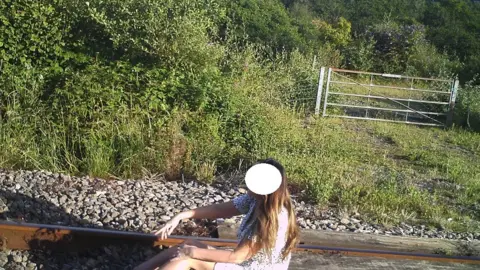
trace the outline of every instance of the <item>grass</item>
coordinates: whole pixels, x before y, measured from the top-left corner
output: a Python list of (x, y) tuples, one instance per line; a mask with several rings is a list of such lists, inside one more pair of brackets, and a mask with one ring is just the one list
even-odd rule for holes
[[(445, 130), (398, 124), (323, 118), (317, 120), (305, 133), (309, 138), (308, 143), (303, 150), (299, 148), (289, 149), (288, 157), (296, 162), (290, 165), (293, 179), (310, 187), (310, 194), (318, 201), (345, 209), (350, 212), (358, 211), (366, 214), (368, 218), (388, 225), (404, 221), (463, 231), (479, 231), (480, 180), (480, 135), (460, 130)], [(307, 148), (311, 148), (309, 155), (304, 155)]]
[(260, 114), (265, 115), (268, 125), (263, 128), (269, 131), (262, 142), (260, 157), (271, 156), (278, 158), (287, 167), (291, 181), (306, 188), (309, 197), (324, 207), (335, 207), (351, 213), (358, 212), (363, 213), (367, 219), (389, 225), (404, 221), (459, 231), (480, 231), (480, 216), (477, 211), (480, 205), (480, 134), (459, 129), (444, 130), (439, 128), (421, 127), (412, 125), (330, 118), (319, 118), (306, 125), (303, 115), (278, 106), (270, 106), (266, 103)]

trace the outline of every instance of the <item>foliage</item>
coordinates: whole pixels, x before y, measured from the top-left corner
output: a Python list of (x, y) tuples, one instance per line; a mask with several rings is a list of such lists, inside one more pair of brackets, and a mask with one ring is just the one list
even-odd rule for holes
[(365, 35), (375, 41), (374, 51), (377, 59), (375, 67), (375, 70), (383, 72), (394, 73), (401, 73), (404, 71), (407, 64), (408, 57), (411, 53), (412, 49), (419, 43), (423, 36), (424, 28), (420, 25), (403, 25), (401, 26), (391, 21), (387, 21), (376, 25), (366, 31)]
[(459, 71), (460, 79), (464, 82), (472, 79), (476, 74), (480, 73), (480, 60), (478, 53), (480, 50), (480, 16), (478, 15), (480, 11), (480, 5), (477, 1), (459, 0), (441, 0), (437, 1), (428, 1), (427, 8), (425, 12), (423, 22), (428, 28), (427, 35), (428, 39), (438, 48), (448, 50), (449, 54), (457, 56), (464, 65)]
[[(480, 26), (480, 6), (478, 2), (467, 0), (415, 1), (393, 0), (371, 0), (349, 1), (342, 0), (328, 1), (322, 0), (290, 1), (282, 1), (289, 10), (294, 22), (298, 25), (300, 34), (308, 40), (314, 39), (315, 33), (310, 25), (311, 19), (319, 19), (332, 24), (342, 16), (352, 24), (353, 43), (357, 43), (352, 48), (365, 41), (364, 33), (369, 30), (374, 34), (376, 41), (380, 42), (377, 54), (379, 63), (375, 65), (376, 69), (396, 70), (401, 73), (406, 72), (406, 60), (410, 54), (413, 44), (404, 42), (412, 37), (412, 30), (424, 34), (427, 42), (435, 46), (437, 51), (442, 52), (446, 51), (449, 60), (454, 61), (458, 60), (464, 65), (451, 67), (453, 73), (459, 73), (460, 80), (464, 82), (471, 80), (479, 71), (479, 61), (480, 39), (478, 30)], [(426, 44), (420, 49), (427, 50), (431, 54), (433, 49)], [(308, 46), (313, 47), (318, 43), (311, 42)]]
[(368, 28), (373, 25), (379, 24), (385, 21), (391, 21), (407, 25), (415, 23), (421, 19), (426, 8), (426, 2), (430, 2), (423, 0), (412, 1), (396, 0), (359, 0), (355, 1), (344, 1), (348, 16), (346, 17), (355, 24), (354, 30), (360, 32)]
[[(200, 70), (219, 60), (215, 43), (208, 45), (210, 40), (207, 30), (215, 27), (216, 18), (209, 15), (216, 14), (222, 15), (225, 11), (214, 1), (165, 1), (161, 2), (146, 0), (130, 0), (128, 1), (108, 1), (87, 3), (87, 12), (92, 21), (99, 25), (113, 43), (113, 49), (123, 51), (123, 57), (130, 59), (143, 59), (148, 56), (151, 64), (161, 63), (169, 66)], [(183, 62), (182, 59), (189, 59)]]
[(364, 36), (364, 37), (356, 39), (351, 43), (343, 50), (343, 54), (345, 57), (345, 61), (344, 65), (348, 68), (353, 69), (374, 72), (375, 60), (376, 62), (374, 49), (375, 47), (375, 41), (371, 38)]
[(333, 26), (324, 21), (316, 19), (313, 20), (312, 23), (314, 26), (320, 33), (321, 38), (328, 42), (330, 42), (338, 46), (344, 46), (348, 44), (350, 40), (351, 23), (341, 16), (338, 22), (335, 26)]
[(0, 3), (0, 61), (5, 65), (13, 65), (26, 67), (37, 66), (58, 68), (65, 59), (64, 53), (65, 37), (69, 35), (68, 25), (64, 25), (65, 17), (60, 13), (56, 11), (56, 6), (60, 4), (62, 0), (48, 1), (35, 1), (21, 0), (17, 1), (5, 0)]
[(253, 0), (243, 0), (239, 1), (231, 1), (230, 8), (229, 16), (235, 26), (236, 34), (241, 36), (245, 33), (250, 41), (269, 46), (274, 50), (291, 50), (297, 47), (302, 47), (302, 40), (291, 20), (284, 6), (276, 0), (267, 0), (263, 1)]
[[(211, 183), (218, 174), (250, 164), (258, 159), (273, 156), (285, 164), (292, 182), (305, 188), (310, 198), (323, 205), (333, 204), (352, 210), (359, 206), (374, 219), (397, 223), (401, 218), (426, 220), (431, 224), (443, 224), (445, 217), (452, 216), (461, 224), (478, 221), (478, 159), (478, 133), (462, 130), (443, 131), (381, 124), (363, 124), (335, 119), (316, 120), (304, 115), (313, 108), (317, 87), (319, 66), (342, 66), (379, 72), (395, 72), (426, 76), (444, 76), (477, 64), (475, 33), (468, 37), (467, 45), (455, 52), (455, 46), (438, 37), (444, 31), (456, 39), (467, 38), (469, 24), (463, 19), (452, 28), (435, 24), (433, 18), (449, 19), (445, 6), (452, 5), (471, 19), (472, 29), (476, 29), (476, 20), (459, 1), (441, 1), (426, 12), (423, 1), (359, 1), (293, 1), (153, 0), (109, 0), (88, 2), (77, 0), (3, 0), (0, 6), (0, 167), (48, 170), (105, 177), (139, 177), (148, 172), (163, 172), (167, 179), (194, 178)], [(477, 82), (473, 80), (463, 86), (459, 93), (458, 124), (478, 130), (479, 107)], [(428, 183), (438, 179), (466, 187), (453, 191), (443, 187), (433, 195), (419, 187), (425, 179)], [(459, 208), (449, 209), (451, 201), (441, 201), (451, 197)], [(433, 136), (442, 142), (429, 142)], [(453, 33), (454, 27), (459, 27), (459, 34)], [(428, 22), (427, 30), (421, 23)], [(464, 71), (463, 78), (471, 76)]]
[(475, 78), (473, 80), (468, 82), (463, 86), (459, 89), (459, 93), (456, 111), (457, 123), (461, 125), (466, 126), (471, 129), (478, 131), (480, 131), (480, 85), (474, 83), (479, 79)]
[(458, 69), (460, 65), (458, 61), (452, 60), (450, 58), (447, 54), (438, 52), (435, 46), (429, 43), (425, 40), (421, 40), (413, 46), (407, 60), (405, 73), (415, 76), (438, 78), (454, 78), (454, 71)]

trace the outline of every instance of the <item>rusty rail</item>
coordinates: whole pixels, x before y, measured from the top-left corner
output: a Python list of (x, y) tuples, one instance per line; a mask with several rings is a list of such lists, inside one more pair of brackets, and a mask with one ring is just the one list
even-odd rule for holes
[[(79, 251), (99, 247), (110, 244), (132, 244), (136, 243), (152, 247), (177, 245), (193, 237), (179, 236), (172, 236), (161, 241), (156, 235), (143, 233), (102, 229), (39, 224), (23, 223), (0, 222), (0, 248), (25, 250), (34, 249), (56, 249), (72, 251)], [(235, 241), (200, 237), (196, 239), (212, 246), (236, 246)]]
[[(152, 247), (163, 246), (170, 246), (179, 244), (188, 239), (194, 239), (209, 245), (219, 247), (234, 247), (237, 243), (233, 240), (200, 237), (172, 236), (164, 240), (160, 240), (156, 235), (143, 233), (87, 228), (71, 227), (51, 225), (22, 223), (0, 222), (0, 249), (18, 249), (22, 250), (37, 249), (49, 249), (69, 251), (78, 251), (95, 248), (110, 244), (141, 244)], [(480, 264), (480, 257), (456, 256), (448, 256), (436, 254), (425, 254), (364, 249), (331, 247), (307, 245), (299, 245), (295, 250), (325, 254), (335, 254), (349, 256), (380, 257), (391, 259), (401, 259), (424, 260), (453, 263)]]

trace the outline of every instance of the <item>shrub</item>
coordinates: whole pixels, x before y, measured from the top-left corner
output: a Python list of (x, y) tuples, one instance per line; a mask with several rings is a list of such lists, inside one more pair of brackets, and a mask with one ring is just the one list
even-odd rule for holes
[(262, 1), (254, 0), (242, 0), (229, 3), (229, 16), (233, 25), (233, 30), (237, 36), (248, 36), (249, 41), (264, 45), (276, 52), (289, 51), (299, 47), (305, 47), (304, 41), (293, 24), (284, 6), (279, 2), (275, 0), (266, 0)]
[(453, 72), (459, 68), (459, 62), (450, 60), (447, 54), (438, 52), (435, 46), (431, 44), (426, 40), (422, 40), (414, 45), (408, 57), (405, 73), (414, 76), (438, 78), (454, 78)]
[(0, 2), (0, 61), (5, 65), (13, 65), (27, 68), (32, 66), (41, 67), (52, 67), (58, 69), (65, 58), (65, 39), (69, 34), (69, 25), (64, 23), (66, 19), (62, 13), (57, 12), (56, 7), (62, 2), (61, 0), (41, 1), (15, 0), (8, 0)]
[(475, 78), (473, 80), (466, 83), (459, 89), (457, 103), (455, 113), (456, 121), (458, 125), (464, 126), (477, 131), (480, 131), (480, 85), (474, 83), (479, 79)]
[(343, 50), (344, 58), (344, 64), (347, 68), (356, 70), (369, 71), (374, 72), (374, 66), (375, 60), (374, 49), (375, 43), (373, 39), (365, 37), (360, 37), (352, 42)]
[(386, 21), (371, 27), (363, 34), (367, 37), (365, 38), (374, 40), (375, 64), (374, 68), (377, 72), (396, 73), (403, 73), (405, 70), (408, 58), (414, 45), (424, 38), (424, 27), (421, 25), (399, 25), (392, 21)]

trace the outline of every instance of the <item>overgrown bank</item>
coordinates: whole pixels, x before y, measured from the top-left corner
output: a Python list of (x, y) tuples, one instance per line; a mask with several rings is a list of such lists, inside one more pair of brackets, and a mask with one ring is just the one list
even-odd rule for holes
[[(295, 51), (271, 53), (271, 48), (250, 43), (241, 36), (217, 34), (229, 30), (228, 8), (218, 1), (156, 1), (138, 0), (91, 3), (79, 1), (32, 1), (2, 2), (0, 91), (0, 167), (38, 169), (99, 176), (138, 177), (147, 171), (164, 173), (171, 179), (178, 179), (182, 174), (207, 182), (212, 181), (216, 173), (269, 156), (275, 157), (285, 164), (293, 181), (307, 188), (309, 197), (326, 206), (331, 204), (347, 210), (368, 213), (374, 218), (388, 223), (411, 219), (432, 224), (467, 229), (478, 227), (479, 187), (479, 134), (461, 130), (444, 131), (407, 126), (352, 122), (326, 119), (305, 123), (304, 108), (292, 109), (291, 96), (299, 101), (298, 89), (308, 89), (306, 99), (315, 96), (316, 72), (312, 67), (313, 54)], [(339, 66), (341, 61), (339, 49), (331, 44), (323, 44), (317, 52), (317, 65)], [(473, 123), (478, 103), (460, 103), (468, 111)]]

